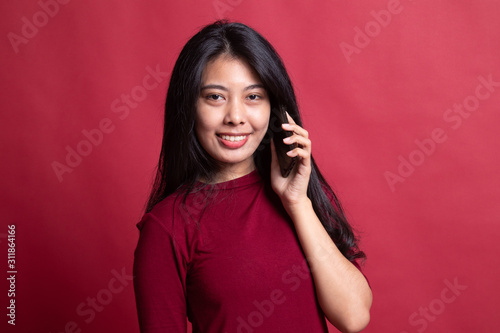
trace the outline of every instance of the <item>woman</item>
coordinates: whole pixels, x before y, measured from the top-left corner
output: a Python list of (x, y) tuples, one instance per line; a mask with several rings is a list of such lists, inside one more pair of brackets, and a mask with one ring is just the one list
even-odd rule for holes
[[(173, 70), (166, 100), (164, 135), (155, 183), (143, 218), (138, 224), (140, 235), (134, 262), (134, 282), (141, 332), (185, 332), (188, 318), (195, 332), (327, 332), (325, 317), (342, 332), (359, 332), (368, 324), (372, 297), (370, 288), (356, 261), (365, 258), (333, 192), (319, 171), (311, 155), (311, 142), (302, 126), (292, 85), (281, 60), (271, 45), (259, 34), (243, 24), (218, 21), (205, 27), (189, 40), (181, 52)], [(270, 129), (274, 126), (272, 108), (283, 105), (288, 113), (289, 124), (280, 125), (294, 134), (283, 142), (297, 147), (287, 154), (298, 159), (289, 177), (281, 175)]]

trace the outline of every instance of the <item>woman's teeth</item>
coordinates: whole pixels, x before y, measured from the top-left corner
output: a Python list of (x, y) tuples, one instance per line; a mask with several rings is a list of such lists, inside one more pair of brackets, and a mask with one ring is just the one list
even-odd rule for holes
[(235, 142), (240, 141), (246, 138), (246, 136), (235, 136), (221, 135), (221, 138), (228, 141)]

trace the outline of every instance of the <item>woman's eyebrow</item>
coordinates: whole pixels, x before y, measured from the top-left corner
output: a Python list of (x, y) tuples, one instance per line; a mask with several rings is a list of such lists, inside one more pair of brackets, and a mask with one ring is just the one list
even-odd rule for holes
[[(215, 84), (209, 84), (201, 87), (201, 90), (210, 89), (217, 89), (225, 91), (228, 91), (229, 89), (221, 85)], [(255, 89), (265, 89), (263, 85), (261, 84), (253, 84), (244, 88), (244, 91)]]
[(265, 89), (263, 85), (261, 84), (253, 84), (244, 88), (245, 92), (246, 90), (259, 89)]
[(203, 87), (202, 85), (201, 90), (210, 89), (217, 89), (221, 90), (228, 91), (228, 88), (225, 87), (221, 85), (213, 84), (209, 84), (204, 86)]

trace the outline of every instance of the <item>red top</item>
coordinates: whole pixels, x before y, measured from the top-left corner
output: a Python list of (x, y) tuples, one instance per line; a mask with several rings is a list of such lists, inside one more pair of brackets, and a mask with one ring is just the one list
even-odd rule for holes
[(266, 185), (256, 170), (232, 181), (215, 184), (213, 193), (209, 197), (214, 200), (203, 212), (204, 200), (207, 196), (208, 190), (198, 190), (187, 197), (185, 209), (181, 206), (182, 196), (171, 195), (155, 206), (137, 225), (140, 230), (139, 241), (135, 252), (134, 269), (134, 285), (141, 332), (187, 332), (186, 317), (192, 322), (193, 332), (236, 332), (240, 333), (263, 332), (328, 332), (324, 316), (317, 302), (312, 278), (291, 221), (274, 191)]

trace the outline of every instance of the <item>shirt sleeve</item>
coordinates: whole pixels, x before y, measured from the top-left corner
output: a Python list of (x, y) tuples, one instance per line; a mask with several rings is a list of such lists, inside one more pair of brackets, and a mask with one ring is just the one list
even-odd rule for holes
[(138, 316), (141, 333), (180, 332), (185, 333), (187, 330), (185, 286), (187, 267), (175, 242), (174, 232), (170, 230), (153, 215), (148, 212), (137, 225), (140, 232), (139, 240), (134, 255), (134, 286)]

